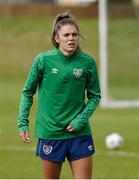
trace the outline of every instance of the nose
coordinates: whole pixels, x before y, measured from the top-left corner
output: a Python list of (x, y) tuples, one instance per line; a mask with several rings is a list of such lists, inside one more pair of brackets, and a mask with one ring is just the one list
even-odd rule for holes
[(74, 37), (71, 33), (69, 36), (69, 40), (73, 40), (74, 38)]

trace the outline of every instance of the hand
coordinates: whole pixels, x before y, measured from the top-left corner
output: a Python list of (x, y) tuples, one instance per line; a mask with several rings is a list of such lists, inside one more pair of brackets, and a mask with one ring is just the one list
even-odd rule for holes
[(66, 131), (70, 132), (74, 132), (75, 131), (74, 128), (70, 125), (68, 125), (66, 129)]
[(27, 144), (31, 143), (29, 136), (29, 132), (27, 131), (23, 131), (19, 133), (19, 136), (24, 143), (29, 143)]

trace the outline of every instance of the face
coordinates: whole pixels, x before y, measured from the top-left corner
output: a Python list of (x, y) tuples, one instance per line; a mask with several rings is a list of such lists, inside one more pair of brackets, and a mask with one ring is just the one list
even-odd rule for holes
[(77, 49), (79, 38), (79, 34), (77, 28), (73, 25), (67, 24), (69, 25), (63, 25), (59, 30), (57, 33), (57, 35), (55, 37), (56, 42), (59, 44), (59, 47), (63, 54), (66, 55), (72, 55), (75, 51)]

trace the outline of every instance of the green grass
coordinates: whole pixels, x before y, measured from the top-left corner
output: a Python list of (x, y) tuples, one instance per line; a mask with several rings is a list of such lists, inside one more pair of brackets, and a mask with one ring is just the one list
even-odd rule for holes
[[(29, 178), (43, 178), (40, 159), (35, 158), (35, 151), (18, 151), (7, 148), (10, 146), (22, 148), (23, 147), (28, 149), (36, 145), (36, 140), (34, 137), (34, 122), (37, 98), (35, 96), (35, 99), (30, 118), (30, 131), (33, 143), (30, 145), (26, 145), (20, 142), (18, 135), (17, 124), (18, 112), (21, 90), (24, 84), (28, 71), (33, 59), (40, 51), (44, 51), (52, 48), (52, 44), (50, 43), (50, 39), (52, 20), (51, 18), (41, 17), (1, 17), (0, 20), (0, 97), (0, 178), (14, 179)], [(139, 177), (138, 169), (139, 165), (139, 151), (138, 153), (139, 141), (138, 131), (139, 123), (139, 109), (114, 109), (104, 110), (99, 108), (94, 115), (91, 125), (93, 129), (96, 152), (94, 156), (94, 178), (113, 178), (134, 179)], [(134, 19), (122, 19), (110, 22), (109, 28), (110, 37), (108, 42), (109, 46), (109, 66), (110, 94), (111, 98), (132, 99), (139, 99), (139, 85), (138, 81), (139, 73), (138, 49), (139, 45), (138, 27)], [(98, 56), (98, 24), (96, 19), (78, 19), (81, 30), (81, 34), (84, 36), (84, 40), (81, 40), (81, 47), (95, 56), (99, 67)], [(123, 148), (120, 150), (112, 152), (106, 149), (104, 142), (106, 135), (113, 132), (117, 132), (121, 134), (125, 141)], [(73, 178), (67, 160), (63, 166), (61, 178)], [(122, 156), (117, 154), (122, 151), (129, 153), (129, 156)], [(138, 155), (135, 157), (130, 156), (132, 152)], [(5, 150), (1, 148), (5, 146)]]
[[(139, 23), (135, 20), (137, 19), (125, 19), (117, 20), (118, 19), (109, 22), (109, 36), (108, 45), (109, 53), (108, 51), (109, 63), (109, 77), (111, 94), (112, 94), (114, 98), (125, 99), (139, 99), (139, 92), (138, 94), (139, 86), (138, 80), (139, 76), (139, 70), (138, 72), (139, 66), (139, 62), (138, 60), (139, 56), (138, 52), (139, 40), (138, 32), (139, 34)], [(131, 92), (133, 93), (129, 93), (129, 91)]]

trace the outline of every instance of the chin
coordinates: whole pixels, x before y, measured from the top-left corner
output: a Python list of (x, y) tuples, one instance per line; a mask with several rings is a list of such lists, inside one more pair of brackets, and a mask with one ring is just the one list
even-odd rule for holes
[(76, 47), (68, 49), (69, 52), (73, 52), (76, 51), (77, 47), (75, 48)]
[(70, 54), (72, 54), (77, 50), (75, 49), (71, 50), (66, 51)]

